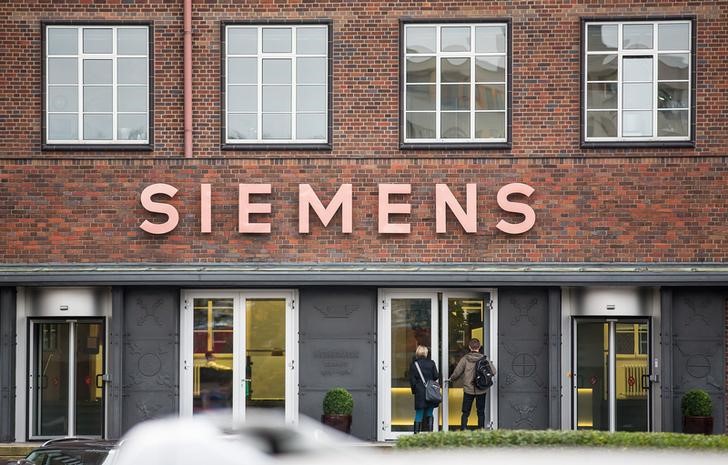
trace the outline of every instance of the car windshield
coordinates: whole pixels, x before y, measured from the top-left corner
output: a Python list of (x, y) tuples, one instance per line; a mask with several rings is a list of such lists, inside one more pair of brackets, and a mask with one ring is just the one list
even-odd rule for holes
[(34, 451), (25, 459), (35, 465), (102, 465), (110, 463), (110, 459), (111, 455), (110, 451), (104, 450), (68, 449), (45, 449)]

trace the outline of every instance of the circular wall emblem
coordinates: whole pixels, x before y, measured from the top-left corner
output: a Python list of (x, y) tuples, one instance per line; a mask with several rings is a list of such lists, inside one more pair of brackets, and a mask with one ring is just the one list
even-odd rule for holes
[(686, 362), (686, 370), (691, 377), (698, 378), (703, 378), (707, 376), (710, 372), (711, 368), (711, 363), (709, 358), (704, 355), (693, 355), (688, 358)]
[(161, 369), (162, 363), (158, 355), (151, 353), (146, 353), (139, 358), (138, 365), (138, 369), (141, 374), (147, 377), (150, 377), (158, 374)]
[(526, 353), (518, 353), (514, 358), (512, 363), (512, 367), (513, 371), (517, 376), (522, 377), (528, 377), (532, 376), (535, 372), (536, 368), (536, 362), (535, 358), (531, 355)]

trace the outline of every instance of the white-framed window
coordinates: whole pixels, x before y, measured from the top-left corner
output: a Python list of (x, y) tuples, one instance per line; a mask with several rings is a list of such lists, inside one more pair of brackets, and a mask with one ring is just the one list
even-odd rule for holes
[(227, 25), (225, 31), (225, 142), (231, 144), (328, 144), (329, 110), (329, 26), (325, 24), (298, 24), (294, 25)]
[(72, 25), (47, 25), (45, 31), (45, 72), (44, 79), (45, 101), (45, 144), (149, 144), (149, 102), (150, 98), (149, 57), (149, 27), (144, 25), (115, 26), (109, 25), (76, 26)]
[(403, 90), (403, 143), (507, 143), (508, 131), (508, 23), (451, 24), (414, 23), (404, 25)]
[(692, 59), (692, 24), (690, 20), (673, 21), (585, 22), (584, 110), (585, 142), (686, 141), (691, 139)]

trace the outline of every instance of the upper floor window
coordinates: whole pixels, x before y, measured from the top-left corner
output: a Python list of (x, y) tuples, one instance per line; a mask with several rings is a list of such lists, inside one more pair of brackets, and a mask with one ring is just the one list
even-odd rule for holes
[(45, 121), (44, 142), (49, 145), (76, 144), (112, 144), (116, 145), (149, 144), (149, 102), (150, 98), (149, 53), (149, 26), (92, 26), (48, 25), (45, 30), (44, 59)]
[(403, 94), (402, 102), (404, 113), (403, 143), (505, 143), (508, 137), (508, 27), (507, 23), (444, 24), (414, 23), (404, 25)]
[(680, 21), (626, 22), (586, 22), (584, 106), (585, 142), (596, 142), (687, 141), (691, 139), (692, 69), (692, 41), (691, 20)]
[(225, 140), (227, 144), (327, 144), (329, 140), (329, 27), (324, 24), (301, 24), (297, 25), (228, 25), (225, 29)]

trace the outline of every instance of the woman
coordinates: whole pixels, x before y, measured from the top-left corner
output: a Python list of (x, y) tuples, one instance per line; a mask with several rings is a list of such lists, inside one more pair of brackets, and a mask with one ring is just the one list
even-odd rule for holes
[[(439, 374), (434, 361), (428, 359), (428, 348), (422, 345), (418, 345), (415, 355), (415, 359), (411, 365), (409, 370), (411, 390), (414, 396), (415, 419), (414, 422), (414, 433), (416, 434), (422, 431), (433, 431), (433, 409), (437, 407), (438, 403), (427, 402), (425, 395), (425, 386), (423, 381), (438, 380)], [(422, 376), (419, 375), (421, 370)]]

